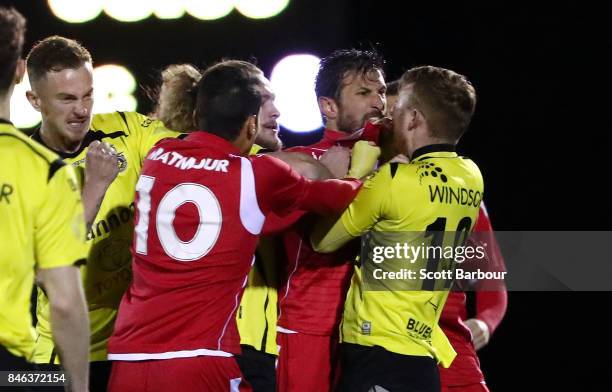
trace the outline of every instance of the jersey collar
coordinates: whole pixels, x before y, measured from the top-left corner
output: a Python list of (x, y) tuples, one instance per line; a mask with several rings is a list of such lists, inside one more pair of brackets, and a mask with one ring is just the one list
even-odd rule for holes
[(2, 118), (0, 118), (0, 124), (6, 124), (14, 126), (12, 122), (8, 120), (6, 120)]
[(208, 132), (204, 131), (194, 131), (189, 133), (185, 139), (185, 140), (192, 141), (204, 144), (209, 147), (213, 147), (221, 150), (228, 153), (238, 155), (240, 154), (240, 150), (229, 141), (223, 138)]
[(416, 160), (424, 155), (436, 152), (456, 152), (456, 146), (451, 144), (432, 144), (419, 148), (412, 153), (411, 161)]
[(95, 140), (100, 140), (102, 139), (101, 135), (98, 135), (90, 128), (86, 134), (80, 146), (76, 151), (72, 152), (65, 152), (56, 150), (46, 145), (41, 136), (40, 127), (38, 127), (31, 136), (31, 138), (57, 154), (63, 159), (69, 159), (74, 158), (78, 156), (82, 153), (84, 149), (88, 147), (91, 142)]

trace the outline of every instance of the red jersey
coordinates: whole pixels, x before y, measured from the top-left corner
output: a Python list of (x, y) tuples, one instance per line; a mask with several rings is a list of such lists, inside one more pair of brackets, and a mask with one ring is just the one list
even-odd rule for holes
[[(457, 386), (475, 384), (485, 381), (481, 371), (478, 357), (472, 344), (470, 331), (462, 321), (467, 320), (466, 295), (462, 292), (450, 292), (439, 321), (440, 326), (458, 355), (448, 369), (439, 367), (442, 386)], [(507, 291), (499, 291), (479, 291), (475, 292), (477, 308), (475, 318), (482, 320), (487, 324), (491, 335), (500, 323), (505, 313), (507, 302)], [(473, 231), (479, 233), (479, 237), (488, 243), (487, 256), (490, 260), (495, 260), (496, 264), (503, 265), (503, 257), (494, 235), (492, 226), (483, 202)]]
[(166, 359), (204, 355), (229, 356), (240, 352), (235, 316), (266, 214), (273, 212), (282, 216), (296, 209), (313, 211), (324, 214), (337, 213), (344, 209), (356, 195), (361, 182), (354, 180), (311, 181), (302, 177), (280, 160), (267, 156), (241, 157), (238, 150), (227, 140), (205, 132), (192, 132), (185, 140), (167, 139), (158, 143), (147, 156), (137, 186), (134, 241), (132, 246), (133, 262), (133, 281), (122, 299), (114, 332), (109, 344), (109, 360), (127, 360)]
[[(344, 301), (350, 282), (352, 271), (352, 263), (359, 249), (360, 243), (358, 239), (348, 244), (336, 252), (330, 254), (316, 253), (310, 245), (310, 230), (313, 217), (307, 215), (291, 228), (282, 234), (287, 258), (285, 278), (278, 291), (279, 321), (280, 331), (286, 330), (316, 335), (331, 335), (336, 331), (342, 315)], [(379, 127), (367, 123), (365, 128), (350, 135), (337, 131), (325, 129), (322, 141), (306, 147), (296, 147), (286, 150), (310, 154), (317, 159), (333, 146), (351, 147), (359, 140), (378, 141)]]

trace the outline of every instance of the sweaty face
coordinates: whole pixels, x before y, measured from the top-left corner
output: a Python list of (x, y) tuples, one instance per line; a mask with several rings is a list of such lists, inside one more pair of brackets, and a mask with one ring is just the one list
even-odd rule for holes
[(34, 91), (39, 101), (40, 109), (43, 120), (43, 129), (56, 144), (69, 150), (79, 146), (90, 126), (93, 102), (93, 75), (91, 63), (87, 63), (77, 69), (66, 69), (56, 72), (50, 71), (35, 84)]
[(343, 78), (340, 98), (338, 104), (338, 112), (337, 127), (339, 131), (351, 133), (363, 127), (366, 121), (373, 118), (378, 118), (382, 117), (385, 109), (386, 101), (385, 93), (386, 89), (384, 78), (381, 71), (377, 69), (373, 69), (365, 73), (360, 73), (350, 72)]
[(262, 104), (258, 116), (259, 123), (257, 136), (255, 143), (265, 148), (273, 150), (280, 150), (282, 147), (282, 143), (278, 135), (279, 131), (279, 126), (277, 120), (280, 115), (279, 111), (275, 105), (275, 95), (272, 90), (269, 80), (263, 76), (260, 77), (262, 83), (258, 85), (258, 89), (262, 97)]

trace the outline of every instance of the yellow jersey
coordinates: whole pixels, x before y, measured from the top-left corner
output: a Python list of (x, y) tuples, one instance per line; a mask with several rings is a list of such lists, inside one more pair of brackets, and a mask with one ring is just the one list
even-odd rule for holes
[(281, 247), (276, 243), (277, 237), (261, 237), (255, 256), (255, 262), (248, 276), (247, 284), (236, 316), (241, 345), (248, 345), (259, 351), (278, 356), (278, 347), (276, 343), (276, 331), (278, 315), (277, 304), (277, 289), (278, 285), (277, 268), (278, 257), (276, 253)]
[(35, 270), (77, 265), (84, 262), (87, 254), (87, 245), (85, 241), (85, 226), (80, 191), (74, 169), (69, 165), (65, 165), (57, 155), (26, 136), (8, 122), (0, 120), (0, 217), (0, 237), (2, 241), (0, 255), (0, 330), (0, 345), (13, 354), (31, 360), (35, 342), (35, 335), (30, 312), (30, 299), (34, 285)]
[[(176, 137), (179, 133), (167, 130), (162, 123), (135, 112), (114, 112), (105, 114), (97, 114), (93, 116), (91, 127), (87, 133), (80, 149), (74, 153), (60, 153), (65, 162), (70, 163), (83, 177), (86, 154), (90, 143), (94, 140), (110, 143), (117, 153), (119, 160), (119, 173), (106, 192), (98, 213), (87, 235), (87, 239), (91, 246), (86, 265), (81, 269), (89, 312), (91, 336), (90, 361), (102, 361), (107, 359), (107, 343), (112, 333), (120, 301), (131, 279), (131, 256), (130, 249), (134, 228), (133, 221), (135, 186), (145, 157), (154, 144), (163, 138)], [(52, 340), (49, 319), (48, 300), (43, 291), (39, 289), (37, 309), (37, 341), (33, 361), (37, 363), (59, 363)], [(40, 140), (40, 134), (36, 132), (32, 138)]]
[[(341, 341), (366, 346), (381, 346), (387, 350), (398, 354), (433, 357), (443, 366), (448, 367), (456, 354), (437, 324), (448, 294), (451, 280), (445, 274), (437, 280), (427, 278), (433, 272), (452, 271), (454, 264), (452, 260), (421, 251), (421, 256), (409, 261), (399, 260), (395, 254), (399, 244), (415, 249), (453, 244), (458, 245), (457, 239), (464, 241), (476, 221), (483, 194), (483, 178), (475, 162), (455, 154), (453, 145), (432, 145), (416, 150), (410, 163), (393, 163), (382, 166), (378, 172), (364, 183), (362, 190), (341, 217), (342, 226), (352, 236), (357, 237), (369, 231), (359, 264), (355, 268), (345, 305), (340, 331)], [(398, 262), (402, 263), (403, 275), (399, 273)], [(382, 254), (390, 260), (375, 259)], [(392, 269), (395, 275), (382, 275)]]

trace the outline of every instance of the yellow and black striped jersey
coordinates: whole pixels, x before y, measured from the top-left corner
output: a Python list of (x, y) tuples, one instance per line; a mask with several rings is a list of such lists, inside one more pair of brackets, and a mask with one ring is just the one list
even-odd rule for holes
[[(457, 156), (452, 145), (430, 145), (417, 150), (409, 164), (392, 163), (382, 166), (378, 172), (366, 182), (356, 198), (341, 217), (342, 225), (351, 236), (357, 237), (369, 231), (369, 249), (387, 247), (399, 238), (405, 238), (407, 245), (416, 248), (425, 245), (424, 237), (435, 244), (436, 233), (440, 233), (439, 242), (447, 243), (450, 237), (454, 238), (456, 233), (463, 232), (465, 238), (475, 223), (483, 193), (483, 179), (478, 167), (471, 160)], [(392, 352), (407, 355), (435, 357), (443, 366), (449, 366), (455, 355), (454, 350), (437, 324), (448, 294), (448, 286), (433, 286), (428, 279), (418, 280), (419, 270), (430, 271), (432, 264), (428, 257), (421, 257), (418, 262), (404, 262), (405, 269), (414, 271), (416, 278), (412, 287), (398, 286), (380, 281), (386, 263), (362, 252), (360, 265), (356, 266), (347, 297), (341, 327), (341, 341), (366, 346), (381, 346)], [(433, 270), (449, 269), (451, 265), (434, 261)]]
[[(275, 238), (262, 237), (258, 245), (255, 262), (248, 276), (247, 282), (236, 317), (240, 338), (241, 345), (248, 345), (258, 350), (274, 355), (278, 355), (278, 347), (276, 343), (276, 329), (278, 316), (277, 312), (277, 258), (275, 253), (278, 248), (274, 246)], [(250, 155), (255, 155), (264, 149), (255, 143), (250, 150)]]
[(8, 122), (0, 120), (0, 213), (0, 235), (1, 241), (0, 266), (0, 345), (13, 354), (30, 360), (34, 349), (35, 337), (30, 310), (30, 299), (34, 283), (35, 269), (45, 269), (67, 266), (84, 262), (88, 249), (85, 240), (85, 226), (80, 191), (74, 169), (69, 165), (65, 165), (57, 155), (26, 136)]
[(278, 355), (278, 347), (276, 343), (276, 331), (278, 315), (277, 304), (277, 288), (278, 284), (277, 269), (278, 258), (276, 252), (281, 248), (275, 237), (261, 237), (255, 254), (256, 260), (248, 276), (247, 284), (236, 316), (241, 345), (249, 345), (259, 351), (263, 351), (269, 354)]
[[(89, 144), (95, 140), (111, 144), (118, 155), (120, 168), (118, 176), (109, 186), (97, 215), (86, 237), (91, 246), (86, 265), (82, 269), (83, 280), (89, 311), (91, 334), (90, 361), (107, 360), (107, 342), (112, 333), (119, 303), (131, 279), (131, 258), (130, 247), (134, 230), (133, 219), (135, 187), (142, 166), (142, 162), (153, 145), (163, 138), (176, 137), (178, 133), (167, 130), (162, 123), (135, 112), (114, 112), (105, 114), (97, 114), (93, 116), (91, 127), (78, 151), (68, 154), (60, 154), (65, 162), (72, 164), (83, 177), (84, 171), (85, 159)], [(57, 363), (50, 330), (48, 302), (43, 292), (39, 289), (37, 311), (38, 323), (36, 327), (38, 336), (34, 359), (35, 363)], [(36, 132), (32, 138), (40, 140), (40, 134)]]

